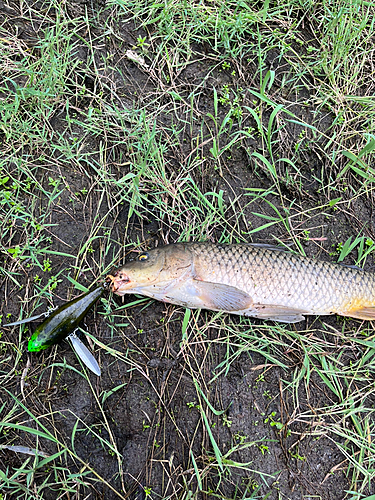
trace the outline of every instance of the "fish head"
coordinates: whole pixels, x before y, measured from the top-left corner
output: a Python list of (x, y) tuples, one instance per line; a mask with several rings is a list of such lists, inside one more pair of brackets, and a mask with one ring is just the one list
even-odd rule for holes
[(192, 268), (193, 261), (191, 253), (183, 244), (173, 244), (153, 249), (149, 251), (140, 253), (137, 258), (127, 263), (106, 278), (110, 285), (112, 292), (121, 296), (127, 293), (139, 293), (154, 296), (153, 292), (159, 288), (168, 286), (183, 276), (188, 271)]

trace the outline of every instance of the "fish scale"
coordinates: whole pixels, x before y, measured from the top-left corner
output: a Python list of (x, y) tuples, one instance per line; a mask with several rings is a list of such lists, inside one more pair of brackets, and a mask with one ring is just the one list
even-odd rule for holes
[(375, 319), (375, 278), (373, 273), (337, 264), (300, 256), (274, 247), (256, 244), (219, 245), (206, 242), (180, 243), (157, 248), (140, 255), (136, 260), (125, 265), (108, 278), (112, 283), (112, 289), (115, 294), (137, 293), (175, 304), (193, 308), (203, 308), (286, 322), (296, 322), (302, 320), (305, 314), (337, 314), (362, 319)]
[[(334, 312), (344, 311), (350, 301), (355, 304), (359, 299), (363, 302), (363, 306), (372, 307), (375, 302), (375, 283), (374, 274), (338, 264), (334, 264), (299, 256), (283, 251), (254, 246), (250, 244), (240, 245), (216, 246), (212, 244), (203, 244), (195, 243), (189, 247), (198, 258), (199, 264), (195, 267), (200, 279), (207, 281), (213, 277), (219, 279), (221, 283), (233, 286), (245, 291), (253, 298), (254, 303), (273, 304), (284, 306), (291, 306), (297, 309), (311, 311), (310, 314), (326, 314)], [(201, 264), (210, 261), (210, 267)]]

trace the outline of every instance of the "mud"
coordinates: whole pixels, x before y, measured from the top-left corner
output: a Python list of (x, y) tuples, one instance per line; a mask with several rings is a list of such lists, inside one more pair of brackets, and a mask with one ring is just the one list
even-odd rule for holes
[[(70, 474), (85, 472), (85, 481), (77, 482), (70, 498), (101, 499), (186, 498), (199, 490), (195, 498), (259, 498), (295, 500), (317, 498), (328, 500), (343, 499), (350, 485), (347, 459), (339, 450), (340, 439), (327, 432), (314, 433), (321, 423), (318, 410), (338, 401), (314, 372), (308, 382), (302, 377), (297, 390), (292, 393), (287, 388), (304, 362), (304, 349), (291, 335), (285, 341), (289, 347), (283, 353), (284, 370), (252, 349), (238, 355), (239, 343), (229, 332), (232, 327), (262, 339), (272, 325), (204, 312), (194, 314), (194, 321), (183, 334), (184, 309), (148, 300), (116, 313), (124, 302), (109, 296), (87, 316), (84, 329), (103, 344), (121, 354), (117, 357), (90, 341), (102, 369), (102, 378), (82, 378), (77, 358), (66, 341), (50, 351), (34, 355), (26, 352), (27, 330), (22, 334), (25, 341), (16, 374), (0, 390), (3, 416), (14, 407), (17, 422), (36, 427), (23, 408), (12, 400), (12, 393), (69, 448), (74, 431), (74, 453), (91, 467), (87, 468), (71, 454), (61, 454), (59, 465)], [(39, 306), (58, 305), (77, 293), (67, 276), (87, 286), (104, 274), (125, 242), (130, 245), (117, 259), (122, 262), (132, 245), (147, 240), (147, 246), (174, 241), (179, 237), (178, 225), (152, 217), (153, 206), (145, 216), (129, 215), (129, 204), (120, 204), (112, 210), (109, 190), (103, 195), (95, 182), (97, 171), (84, 160), (74, 163), (57, 155), (45, 162), (35, 159), (35, 178), (46, 191), (62, 190), (52, 205), (42, 195), (35, 203), (47, 226), (50, 268), (42, 277), (40, 288), (54, 275), (59, 286), (40, 295)], [(172, 144), (171, 128), (174, 121), (184, 129), (179, 138), (165, 153), (168, 174), (173, 182), (194, 151), (194, 138), (203, 130), (205, 135), (214, 125), (207, 113), (214, 113), (213, 90), (227, 84), (242, 87), (242, 106), (250, 105), (254, 98), (246, 89), (256, 86), (251, 61), (237, 83), (228, 71), (210, 68), (208, 62), (189, 64), (170, 86), (125, 57), (123, 50), (148, 34), (130, 23), (120, 23), (105, 47), (99, 46), (94, 59), (104, 67), (103, 57), (111, 58), (112, 63), (103, 70), (103, 81), (111, 81), (117, 103), (126, 111), (148, 105), (159, 94), (153, 114), (161, 137)], [(227, 217), (234, 220), (241, 209), (241, 220), (235, 222), (248, 239), (270, 243), (276, 239), (290, 243), (289, 234), (280, 223), (253, 235), (249, 232), (266, 221), (258, 216), (276, 216), (271, 204), (281, 209), (279, 196), (274, 193), (248, 206), (248, 188), (268, 189), (272, 179), (251, 153), (262, 150), (261, 140), (244, 138), (230, 153), (231, 158), (218, 163), (210, 155), (208, 146), (199, 147), (198, 155), (208, 157), (202, 168), (191, 168), (191, 174), (203, 192), (222, 191), (226, 204), (242, 195)], [(313, 217), (300, 215), (291, 231), (301, 238), (305, 254), (331, 260), (338, 244), (365, 226), (372, 227), (371, 201), (360, 197), (352, 204), (350, 213), (332, 207)], [(285, 199), (293, 201), (291, 215), (325, 204), (327, 199), (321, 184), (330, 182), (330, 167), (322, 165), (316, 149), (309, 149), (310, 136), (304, 140), (297, 172), (289, 171), (287, 162), (279, 164), (280, 189)], [(132, 136), (123, 131), (123, 142), (97, 131), (90, 136), (77, 122), (86, 116), (89, 100), (77, 98), (70, 116), (78, 121), (68, 128), (65, 111), (51, 117), (51, 133), (58, 133), (68, 141), (82, 141), (82, 156), (91, 151), (93, 160), (100, 162), (99, 151), (103, 143), (107, 149), (107, 160), (119, 180), (130, 171), (127, 163), (132, 150)], [(17, 319), (22, 302), (27, 314), (34, 298), (31, 286), (42, 272), (36, 266), (16, 268), (22, 289), (3, 278), (1, 285), (1, 313)], [(329, 111), (317, 113), (303, 104), (310, 97), (307, 91), (282, 90), (295, 115), (326, 130), (333, 122)], [(333, 358), (339, 341), (327, 332), (328, 324), (340, 332), (344, 319), (310, 319), (294, 327), (329, 343)], [(19, 343), (19, 329), (3, 330), (2, 375), (13, 369), (16, 353), (9, 347)], [(302, 133), (302, 127), (285, 121), (284, 135), (278, 147), (279, 157), (288, 157), (288, 151)], [(186, 124), (188, 108), (169, 97), (175, 85), (186, 100), (193, 89), (199, 87), (194, 108), (195, 118), (191, 129)], [(24, 457), (0, 448), (0, 470), (21, 468)], [(101, 83), (83, 71), (69, 85), (94, 89)], [(15, 30), (15, 17), (6, 4), (0, 1), (0, 17), (10, 31)], [(35, 448), (35, 441), (27, 433), (15, 432), (12, 442)], [(31, 44), (36, 36), (29, 22), (23, 21), (22, 38)], [(62, 448), (41, 437), (39, 444), (44, 453), (51, 454)], [(277, 66), (276, 92), (288, 67), (281, 59)], [(219, 240), (222, 227), (209, 228), (204, 236)], [(59, 497), (52, 484), (43, 490), (45, 500)], [(87, 63), (87, 48), (84, 42), (74, 56)], [(359, 354), (352, 347), (340, 361), (347, 364)], [(47, 465), (33, 479), (39, 486), (48, 475)], [(69, 7), (75, 12), (96, 7), (85, 2)], [(229, 109), (219, 106), (218, 123), (223, 120)], [(242, 121), (251, 128), (256, 125), (249, 113)], [(13, 242), (22, 241), (22, 228), (16, 228)], [(223, 463), (218, 462), (213, 441), (221, 452)], [(101, 36), (101, 18), (97, 22), (93, 31)], [(303, 419), (303, 414), (316, 411), (316, 418)], [(27, 384), (21, 382), (28, 363)], [(93, 236), (93, 243), (88, 249), (84, 244)], [(107, 483), (100, 481), (91, 470), (95, 470)], [(0, 445), (8, 440), (3, 430)], [(109, 88), (102, 86), (110, 102)], [(14, 264), (7, 256), (9, 270)], [(195, 384), (204, 389), (204, 398)], [(102, 250), (110, 241), (110, 251)], [(181, 214), (182, 225), (188, 216)], [(203, 54), (206, 47), (196, 46)]]

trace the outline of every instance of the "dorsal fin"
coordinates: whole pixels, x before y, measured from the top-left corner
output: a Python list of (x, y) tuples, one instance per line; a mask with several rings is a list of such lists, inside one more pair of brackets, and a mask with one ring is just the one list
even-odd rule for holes
[(341, 266), (357, 270), (359, 270), (363, 271), (363, 269), (356, 265), (352, 265), (344, 264), (340, 262), (339, 263)]
[(292, 251), (287, 248), (280, 246), (271, 244), (257, 243), (249, 243), (248, 245), (250, 246), (267, 249), (267, 250), (287, 252)]

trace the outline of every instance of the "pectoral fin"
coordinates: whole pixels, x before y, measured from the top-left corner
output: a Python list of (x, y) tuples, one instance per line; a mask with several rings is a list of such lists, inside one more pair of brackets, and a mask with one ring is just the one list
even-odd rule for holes
[(250, 308), (253, 304), (252, 298), (245, 292), (234, 287), (222, 284), (193, 280), (194, 287), (205, 308), (230, 312), (234, 311), (238, 311)]

